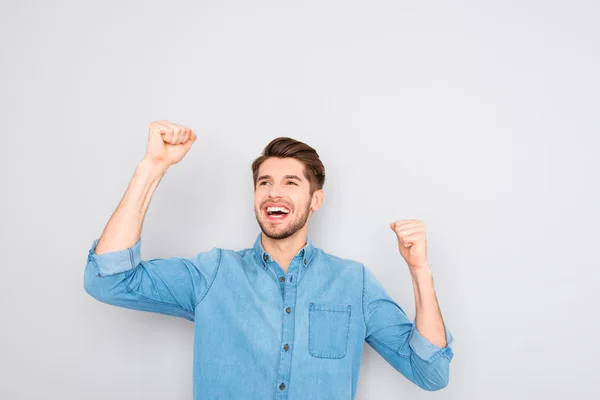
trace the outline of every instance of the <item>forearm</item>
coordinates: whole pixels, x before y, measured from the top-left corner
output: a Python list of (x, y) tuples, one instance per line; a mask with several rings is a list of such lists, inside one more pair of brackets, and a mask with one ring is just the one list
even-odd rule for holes
[(166, 171), (167, 167), (163, 164), (144, 158), (137, 166), (133, 177), (120, 203), (107, 224), (98, 242), (95, 253), (99, 254), (126, 249), (137, 243), (141, 236), (142, 227), (144, 218), (154, 192), (159, 183)]
[(445, 329), (441, 313), (434, 288), (432, 273), (428, 266), (417, 268), (411, 268), (410, 271), (414, 289), (416, 312), (416, 326), (421, 335), (427, 339), (433, 344), (443, 348), (447, 345)]
[(435, 328), (430, 332), (427, 317), (430, 313), (426, 310), (426, 295), (422, 292), (427, 285), (427, 273), (431, 276), (429, 271), (420, 272), (413, 275), (413, 281), (418, 288), (415, 292), (418, 314), (415, 323), (411, 321), (402, 308), (389, 295), (383, 286), (369, 269), (364, 266), (363, 293), (363, 307), (366, 326), (365, 341), (387, 360), (386, 361), (410, 380), (425, 390), (438, 390), (444, 388), (449, 383), (449, 364), (453, 357), (453, 339), (451, 333), (446, 329), (447, 339), (441, 334), (439, 340), (435, 339)]

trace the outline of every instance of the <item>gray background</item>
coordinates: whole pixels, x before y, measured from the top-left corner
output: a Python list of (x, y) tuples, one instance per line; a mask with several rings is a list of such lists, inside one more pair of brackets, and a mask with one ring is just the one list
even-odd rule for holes
[(414, 386), (365, 344), (357, 399), (599, 399), (597, 382), (599, 334), (597, 304), (599, 232), (598, 139), (600, 12), (598, 1), (258, 1), (112, 2), (2, 1), (0, 13), (0, 81), (2, 205), (1, 257), (0, 399), (191, 399), (193, 324), (181, 319), (106, 306), (83, 292), (83, 272), (90, 243), (98, 237), (121, 198), (146, 147), (148, 123), (163, 118), (194, 128), (199, 138), (186, 158), (167, 172), (155, 194), (144, 224), (142, 258), (189, 256), (214, 246), (237, 249), (251, 246), (260, 229), (254, 218), (250, 163), (274, 136), (291, 136), (316, 147), (327, 169), (324, 206), (312, 219), (309, 234), (317, 246), (330, 253), (366, 263), (413, 319), (414, 303), (411, 280), (388, 224), (396, 219), (421, 219), (427, 226), (430, 262), (443, 315), (456, 340), (449, 387), (431, 394)]

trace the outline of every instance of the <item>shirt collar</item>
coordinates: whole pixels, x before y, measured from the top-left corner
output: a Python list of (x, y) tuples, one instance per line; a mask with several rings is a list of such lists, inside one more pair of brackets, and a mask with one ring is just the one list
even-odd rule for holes
[[(272, 255), (264, 250), (261, 242), (262, 232), (257, 235), (254, 245), (254, 252), (258, 260), (263, 266), (266, 270), (266, 261), (274, 261)], [(302, 264), (304, 267), (308, 267), (312, 258), (315, 249), (313, 244), (308, 234), (306, 238), (306, 243), (304, 247), (299, 251), (295, 257), (300, 257), (302, 260)]]

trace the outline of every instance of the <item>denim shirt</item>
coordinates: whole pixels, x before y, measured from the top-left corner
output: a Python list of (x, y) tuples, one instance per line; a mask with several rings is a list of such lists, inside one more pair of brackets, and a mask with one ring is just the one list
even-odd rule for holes
[(453, 339), (446, 327), (447, 346), (441, 349), (422, 336), (400, 306), (390, 297), (370, 269), (359, 262), (333, 256), (314, 246), (309, 236), (305, 245), (292, 260), (286, 273), (263, 247), (259, 233), (253, 247), (235, 251), (215, 247), (188, 258), (177, 257), (142, 260), (140, 256), (141, 239), (131, 248), (96, 255), (95, 249), (99, 239), (93, 240), (84, 272), (84, 289), (95, 299), (112, 305), (184, 318), (194, 322), (193, 396), (195, 400), (229, 399), (259, 400), (270, 399), (305, 400), (313, 399), (348, 400), (355, 398), (362, 354), (365, 341), (402, 375), (425, 390), (439, 390), (448, 384)]

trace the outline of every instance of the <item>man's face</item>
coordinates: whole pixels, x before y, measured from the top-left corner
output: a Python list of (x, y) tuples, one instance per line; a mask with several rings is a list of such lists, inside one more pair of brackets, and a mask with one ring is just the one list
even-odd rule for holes
[(285, 239), (303, 228), (308, 221), (313, 204), (309, 188), (309, 183), (304, 174), (304, 165), (298, 160), (291, 158), (279, 158), (271, 157), (264, 161), (259, 168), (254, 197), (254, 205), (256, 217), (263, 233), (268, 237), (274, 239)]

